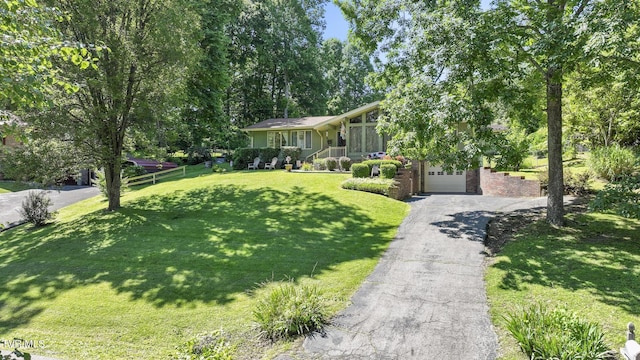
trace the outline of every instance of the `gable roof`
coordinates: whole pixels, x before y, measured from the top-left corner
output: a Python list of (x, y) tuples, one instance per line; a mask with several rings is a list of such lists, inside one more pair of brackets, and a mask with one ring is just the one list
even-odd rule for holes
[(242, 130), (249, 131), (269, 130), (276, 129), (280, 129), (284, 130), (289, 129), (308, 128), (310, 129), (321, 123), (333, 118), (333, 116), (317, 116), (315, 117), (289, 118), (284, 118), (268, 119), (245, 128)]
[(305, 129), (323, 130), (329, 127), (339, 126), (340, 122), (372, 110), (378, 107), (381, 101), (376, 101), (339, 115), (335, 116), (316, 116), (312, 117), (268, 119), (253, 125), (247, 127), (241, 130), (247, 131), (282, 130)]

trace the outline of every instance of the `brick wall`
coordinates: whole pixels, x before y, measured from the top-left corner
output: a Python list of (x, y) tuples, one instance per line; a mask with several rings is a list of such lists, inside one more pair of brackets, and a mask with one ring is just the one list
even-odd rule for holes
[(395, 177), (394, 179), (398, 184), (397, 188), (390, 189), (389, 197), (398, 200), (403, 200), (410, 197), (412, 193), (417, 192), (412, 190), (416, 185), (418, 177), (417, 174), (417, 169), (401, 169)]
[(480, 192), (484, 195), (511, 197), (537, 197), (541, 196), (541, 189), (540, 182), (536, 180), (526, 180), (522, 177), (516, 176), (511, 176), (503, 172), (497, 172), (490, 168), (485, 167), (485, 168), (480, 169)]

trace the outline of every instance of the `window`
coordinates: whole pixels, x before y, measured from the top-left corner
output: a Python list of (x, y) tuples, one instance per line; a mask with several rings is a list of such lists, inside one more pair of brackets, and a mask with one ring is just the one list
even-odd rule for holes
[(311, 130), (306, 130), (304, 131), (292, 131), (291, 136), (291, 145), (296, 146), (302, 149), (312, 149), (312, 134)]
[(349, 119), (349, 123), (354, 124), (358, 123), (362, 123), (362, 117), (360, 114), (359, 116)]
[(285, 131), (268, 131), (267, 134), (267, 147), (272, 148), (279, 148), (283, 146), (287, 146), (287, 137), (288, 133)]
[(373, 123), (377, 122), (377, 121), (379, 114), (378, 110), (375, 110), (371, 111), (366, 114), (366, 122), (369, 123)]

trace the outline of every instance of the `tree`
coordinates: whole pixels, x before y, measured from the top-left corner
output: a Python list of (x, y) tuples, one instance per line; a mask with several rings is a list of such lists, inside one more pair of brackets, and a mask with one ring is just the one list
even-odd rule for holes
[[(422, 2), (389, 0), (383, 1), (356, 1), (344, 0), (339, 2), (342, 9), (351, 19), (355, 26), (354, 33), (360, 44), (370, 50), (384, 53), (387, 59), (377, 85), (392, 89), (383, 104), (388, 115), (382, 118), (382, 129), (396, 132), (395, 144), (431, 160), (445, 161), (447, 166), (470, 167), (495, 139), (487, 128), (496, 115), (490, 104), (500, 103), (512, 108), (517, 98), (537, 98), (540, 88), (544, 89), (545, 107), (548, 131), (549, 185), (547, 220), (553, 225), (562, 225), (563, 217), (562, 117), (563, 84), (567, 75), (603, 51), (603, 46), (594, 45), (594, 38), (628, 29), (633, 23), (630, 17), (614, 9), (613, 1), (567, 0), (530, 1), (526, 0), (497, 0), (491, 9), (481, 10), (478, 1), (446, 1)], [(615, 26), (607, 21), (618, 15)], [(522, 87), (533, 82), (539, 86)]]
[(190, 2), (185, 0), (143, 1), (124, 0), (112, 1), (108, 0), (90, 1), (52, 0), (52, 4), (72, 15), (73, 22), (61, 25), (62, 32), (76, 41), (84, 43), (104, 43), (110, 50), (101, 53), (89, 50), (99, 61), (96, 68), (80, 72), (68, 68), (66, 74), (79, 85), (79, 90), (71, 96), (60, 97), (57, 108), (43, 116), (36, 116), (33, 121), (41, 128), (71, 139), (104, 168), (108, 198), (108, 211), (120, 208), (121, 171), (123, 151), (132, 131), (154, 127), (157, 120), (173, 106), (174, 95), (184, 89), (185, 73), (190, 61), (196, 57), (194, 31), (198, 29), (199, 19)]
[(368, 103), (381, 99), (382, 95), (367, 84), (365, 80), (368, 75), (375, 71), (368, 55), (363, 52), (357, 47), (352, 45), (348, 42), (342, 42), (337, 39), (328, 39), (323, 42), (321, 55), (324, 65), (324, 72), (327, 85), (327, 114), (338, 114), (343, 113)]
[(320, 51), (321, 32), (324, 26), (322, 0), (269, 0), (265, 1), (245, 1), (240, 15), (227, 30), (231, 41), (230, 63), (233, 76), (231, 85), (228, 89), (225, 110), (232, 123), (240, 128), (250, 125), (268, 118), (296, 116), (326, 113), (325, 82), (322, 70)]

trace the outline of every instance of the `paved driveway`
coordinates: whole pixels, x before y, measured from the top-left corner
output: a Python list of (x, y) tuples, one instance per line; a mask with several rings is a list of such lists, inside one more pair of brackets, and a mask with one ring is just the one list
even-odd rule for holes
[[(61, 208), (91, 197), (95, 196), (99, 194), (99, 190), (95, 187), (66, 186), (59, 190), (47, 190), (53, 203), (52, 210), (57, 210)], [(34, 191), (44, 191), (46, 190), (27, 190), (16, 192), (6, 193), (0, 194), (0, 223), (6, 227), (20, 222), (21, 218), (18, 212), (23, 201), (29, 192)]]
[[(495, 359), (497, 350), (497, 339), (490, 321), (483, 277), (485, 259), (483, 242), (487, 221), (497, 213), (525, 208), (546, 206), (546, 198), (526, 199), (457, 194), (433, 194), (411, 200), (411, 213), (401, 225), (397, 236), (375, 269), (352, 298), (352, 305), (337, 316), (324, 334), (317, 334), (304, 340), (304, 353), (294, 354), (294, 358), (335, 359)], [(289, 358), (286, 354), (281, 359)]]

